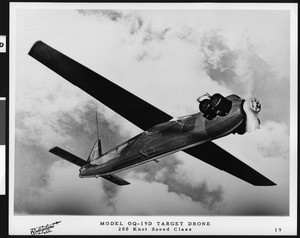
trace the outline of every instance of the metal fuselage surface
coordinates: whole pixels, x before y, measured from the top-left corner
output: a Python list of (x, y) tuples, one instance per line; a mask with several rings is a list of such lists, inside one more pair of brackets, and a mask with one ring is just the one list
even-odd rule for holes
[(122, 170), (142, 164), (185, 149), (203, 143), (222, 137), (234, 132), (243, 122), (245, 119), (245, 114), (243, 110), (243, 104), (244, 100), (235, 95), (231, 95), (226, 98), (233, 102), (230, 112), (225, 116), (218, 116), (212, 120), (208, 120), (204, 118), (201, 112), (191, 115), (172, 119), (172, 120), (155, 126), (141, 133), (129, 140), (110, 150), (80, 169), (80, 177), (94, 177), (111, 174)]

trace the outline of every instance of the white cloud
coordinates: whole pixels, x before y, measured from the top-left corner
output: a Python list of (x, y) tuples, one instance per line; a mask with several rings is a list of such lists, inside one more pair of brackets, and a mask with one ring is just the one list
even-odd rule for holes
[(192, 215), (201, 213), (202, 215), (209, 214), (209, 211), (201, 206), (201, 204), (193, 202), (190, 198), (182, 194), (177, 194), (173, 192), (169, 192), (167, 185), (155, 182), (151, 182), (151, 183), (136, 179), (131, 181), (132, 183), (130, 186), (122, 188), (117, 195), (113, 200), (118, 214), (137, 215), (171, 215), (188, 214)]
[[(233, 135), (228, 137), (228, 139), (222, 139), (218, 140), (219, 144), (231, 148), (230, 144), (234, 144), (239, 145), (234, 147), (235, 151), (244, 157), (249, 157), (249, 159), (255, 162), (258, 162), (262, 160), (265, 160), (274, 156), (274, 150), (276, 150), (276, 157), (283, 159), (287, 159), (289, 152), (289, 133), (287, 125), (284, 123), (277, 123), (272, 121), (268, 121), (261, 124), (260, 129), (253, 132), (242, 135)], [(272, 154), (273, 156), (268, 156)]]

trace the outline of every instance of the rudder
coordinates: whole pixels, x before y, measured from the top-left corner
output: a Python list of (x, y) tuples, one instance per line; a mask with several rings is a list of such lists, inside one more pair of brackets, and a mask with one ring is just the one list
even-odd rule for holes
[(99, 139), (98, 138), (94, 145), (88, 157), (87, 161), (88, 163), (93, 161), (100, 157), (102, 154), (101, 144), (101, 140)]

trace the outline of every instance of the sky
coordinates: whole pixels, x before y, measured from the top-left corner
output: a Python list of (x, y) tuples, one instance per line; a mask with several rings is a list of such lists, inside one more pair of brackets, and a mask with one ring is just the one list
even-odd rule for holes
[[(290, 50), (289, 11), (221, 10), (157, 10), (33, 9), (17, 9), (16, 14), (16, 30), (15, 133), (14, 213), (18, 215), (43, 215), (47, 214), (64, 215), (218, 215), (222, 216), (289, 215), (289, 195), (290, 83)], [(242, 135), (230, 135), (214, 142), (277, 184), (271, 187), (255, 187), (182, 152), (165, 157), (158, 163), (151, 162), (117, 174), (132, 184), (120, 187), (102, 179), (79, 179), (78, 167), (47, 152), (54, 146), (59, 146), (86, 160), (97, 137), (95, 110), (99, 113), (99, 128), (104, 152), (141, 132), (141, 130), (78, 88), (74, 86), (32, 58), (27, 54), (36, 40), (41, 40), (174, 117), (181, 116), (198, 112), (197, 97), (207, 92), (211, 94), (220, 93), (226, 96), (233, 93), (245, 98), (255, 95), (263, 105), (260, 114), (261, 125), (259, 130)]]

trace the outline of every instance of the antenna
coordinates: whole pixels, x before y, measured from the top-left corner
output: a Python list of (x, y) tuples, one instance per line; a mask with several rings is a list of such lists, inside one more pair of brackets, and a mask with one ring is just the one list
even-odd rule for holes
[(98, 118), (98, 114), (96, 110), (96, 117), (97, 131), (97, 135), (99, 141), (100, 139), (99, 131)]

